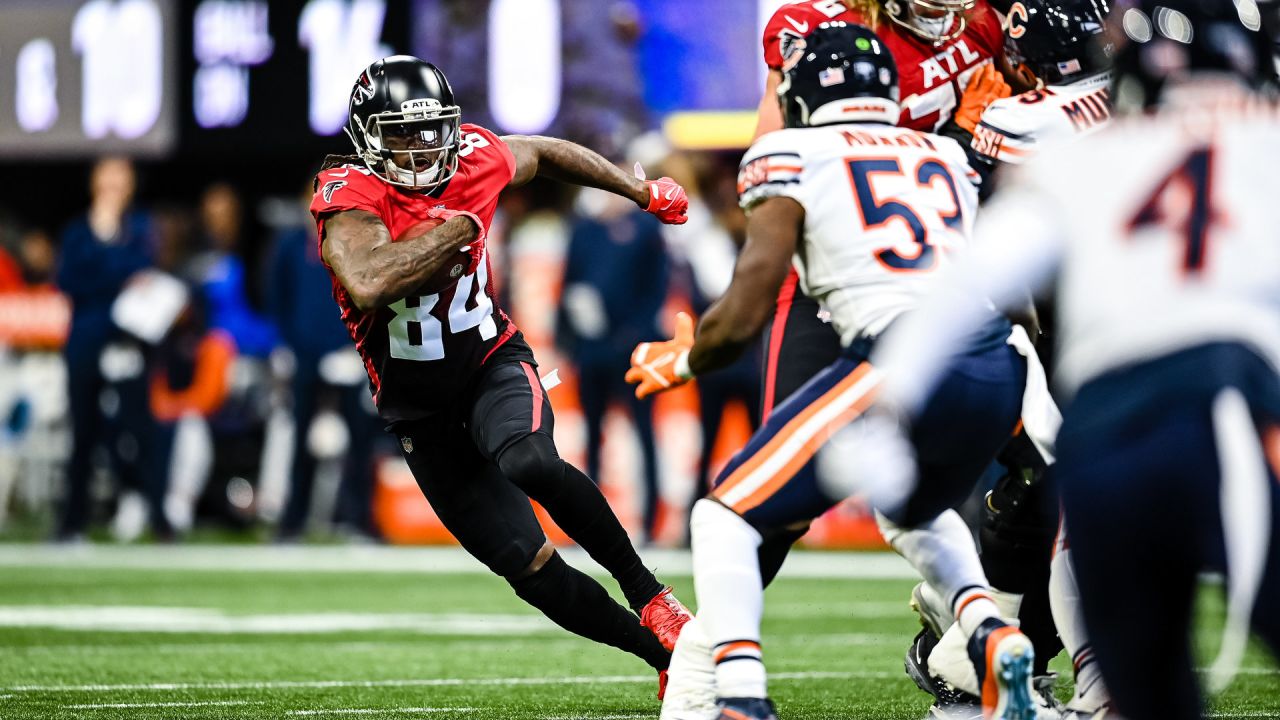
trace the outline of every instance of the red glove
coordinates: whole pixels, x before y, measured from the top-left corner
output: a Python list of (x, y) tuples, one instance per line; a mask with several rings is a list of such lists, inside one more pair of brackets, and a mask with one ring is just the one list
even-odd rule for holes
[(453, 217), (463, 216), (469, 218), (478, 228), (477, 238), (465, 246), (461, 247), (459, 251), (466, 251), (470, 256), (470, 262), (465, 274), (471, 274), (476, 272), (483, 257), (486, 246), (486, 230), (484, 224), (478, 216), (471, 212), (460, 210), (452, 210), (445, 208), (433, 208), (427, 212), (427, 217), (439, 220), (441, 225)]
[[(663, 177), (653, 181), (645, 181), (649, 191), (650, 199), (645, 211), (656, 216), (663, 224), (684, 224), (687, 220), (688, 199), (686, 191), (670, 177)], [(635, 176), (641, 180), (645, 180), (645, 173), (638, 161), (634, 167)]]
[(634, 350), (631, 359), (631, 366), (624, 379), (629, 383), (637, 384), (636, 397), (640, 399), (683, 385), (694, 377), (688, 365), (688, 355), (694, 343), (694, 322), (690, 315), (682, 312), (677, 314), (675, 336), (671, 341), (641, 343)]

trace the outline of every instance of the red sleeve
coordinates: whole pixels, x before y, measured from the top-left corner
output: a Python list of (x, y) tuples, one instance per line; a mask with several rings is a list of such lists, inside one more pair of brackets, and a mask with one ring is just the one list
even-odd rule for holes
[(381, 216), (386, 189), (383, 182), (369, 172), (366, 168), (348, 165), (323, 171), (316, 176), (316, 189), (310, 207), (311, 215), (319, 222), (323, 215), (346, 210), (364, 210)]
[[(485, 161), (486, 166), (492, 164), (493, 168), (488, 168), (500, 182), (503, 189), (515, 175), (516, 163), (514, 156), (509, 147), (501, 137), (481, 126), (464, 123), (461, 127), (463, 146), (459, 152), (476, 153), (476, 159)], [(477, 135), (482, 140), (476, 140), (472, 135)], [(467, 146), (472, 146), (471, 150), (467, 151)]]
[(784, 60), (794, 48), (796, 41), (803, 39), (820, 23), (835, 19), (858, 24), (865, 24), (860, 14), (849, 9), (839, 0), (807, 0), (783, 5), (772, 16), (766, 26), (763, 37), (764, 62), (770, 69), (781, 69)]

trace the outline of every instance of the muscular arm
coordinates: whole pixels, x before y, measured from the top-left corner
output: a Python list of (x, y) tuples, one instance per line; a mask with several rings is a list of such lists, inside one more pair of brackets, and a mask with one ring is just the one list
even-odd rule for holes
[(388, 229), (376, 215), (363, 210), (346, 210), (328, 217), (324, 223), (323, 256), (361, 311), (368, 312), (409, 296), (434, 274), (459, 248), (475, 240), (480, 230), (471, 218), (460, 216), (451, 218), (439, 226), (401, 241), (393, 243)]
[(540, 136), (504, 136), (504, 140), (515, 157), (516, 169), (509, 186), (523, 185), (539, 175), (568, 183), (602, 189), (633, 201), (642, 208), (648, 205), (650, 198), (647, 186), (641, 181), (631, 176), (594, 151), (571, 142)]
[(712, 305), (702, 317), (689, 358), (689, 368), (696, 375), (730, 365), (760, 332), (774, 310), (778, 291), (790, 268), (790, 260), (797, 247), (805, 215), (803, 207), (793, 199), (775, 196), (755, 206), (748, 219), (747, 240), (736, 264), (731, 285), (722, 297)]
[(757, 125), (753, 137), (753, 141), (763, 135), (783, 127), (783, 120), (777, 96), (777, 88), (781, 81), (782, 77), (780, 70), (770, 68), (768, 72), (766, 88), (758, 106), (757, 117)]

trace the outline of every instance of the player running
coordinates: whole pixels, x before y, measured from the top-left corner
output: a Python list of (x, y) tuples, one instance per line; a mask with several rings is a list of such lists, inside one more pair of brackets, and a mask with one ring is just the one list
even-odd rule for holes
[(956, 339), (981, 322), (992, 299), (999, 305), (1020, 294), (1029, 277), (1042, 288), (1055, 285), (1060, 322), (1059, 384), (1067, 397), (1054, 470), (1061, 486), (1086, 626), (1116, 714), (1131, 720), (1200, 718), (1202, 710), (1189, 636), (1198, 572), (1205, 567), (1227, 571), (1228, 631), (1210, 677), (1221, 688), (1243, 654), (1249, 623), (1280, 655), (1280, 524), (1280, 463), (1275, 428), (1280, 426), (1280, 295), (1280, 248), (1274, 240), (1280, 209), (1257, 194), (1271, 185), (1280, 139), (1272, 48), (1254, 6), (1162, 0), (1126, 9), (1097, 45), (1120, 45), (1112, 94), (1117, 118), (1109, 128), (1066, 148), (1049, 148), (1010, 176), (985, 214), (976, 249), (877, 356), (890, 370), (880, 401), (909, 415), (927, 394)]
[[(695, 504), (692, 525), (695, 578), (700, 604), (698, 621), (714, 652), (718, 715), (722, 720), (773, 719), (760, 647), (762, 580), (757, 551), (765, 534), (811, 520), (848, 495), (848, 490), (799, 473), (831, 433), (857, 416), (871, 401), (879, 375), (866, 361), (875, 339), (931, 285), (935, 270), (965, 248), (977, 202), (976, 177), (960, 144), (948, 138), (893, 126), (900, 114), (896, 67), (884, 42), (864, 27), (833, 20), (819, 25), (804, 38), (806, 52), (788, 67), (780, 87), (786, 129), (762, 137), (747, 153), (738, 179), (741, 201), (748, 214), (748, 238), (727, 293), (708, 311), (696, 333), (689, 317), (681, 315), (674, 340), (638, 346), (628, 376), (642, 396), (665, 390), (733, 361), (765, 324), (794, 255), (803, 288), (828, 307), (843, 348), (840, 357), (780, 405), (722, 473), (709, 497)], [(905, 487), (869, 499), (907, 529), (928, 522), (964, 497), (1016, 427), (1027, 365), (1007, 343), (1010, 322), (994, 314), (935, 402), (917, 441), (934, 463), (917, 493)], [(989, 718), (1033, 718), (1030, 640), (1000, 618), (976, 555), (925, 567), (927, 580), (951, 599), (960, 624), (968, 631)]]
[[(1101, 0), (1017, 0), (1009, 9), (1005, 27), (1010, 40), (1007, 50), (1022, 72), (1037, 80), (1037, 88), (1015, 96), (995, 100), (984, 110), (971, 143), (980, 161), (996, 164), (1022, 164), (1044, 148), (1072, 142), (1102, 129), (1109, 120), (1110, 59), (1092, 39), (1104, 30), (1107, 4)], [(1054, 457), (1053, 448), (1061, 417), (1052, 399), (1044, 395), (1023, 413), (1025, 440), (1010, 447), (1026, 458), (1021, 465), (1035, 472), (1006, 476), (989, 495), (980, 533), (984, 567), (993, 586), (1023, 594), (1024, 603), (1038, 603), (1047, 587), (1054, 628), (1070, 656), (1075, 677), (1075, 692), (1064, 711), (1089, 716), (1106, 706), (1107, 695), (1079, 614), (1078, 594), (1065, 533), (1053, 531), (1059, 524), (1058, 502), (1041, 478)], [(959, 718), (964, 705), (977, 706), (976, 685), (963, 654), (963, 633), (952, 629), (945, 603), (923, 583), (913, 591), (913, 603), (928, 621), (906, 655), (907, 672), (922, 688), (945, 700), (934, 708)], [(1031, 623), (1042, 621), (1041, 614), (1022, 609), (1023, 630), (1036, 639)], [(1037, 638), (1038, 654), (1045, 644)]]
[[(542, 137), (498, 136), (483, 127), (461, 123), (460, 108), (442, 71), (414, 57), (395, 56), (376, 61), (361, 73), (351, 93), (347, 131), (358, 156), (328, 159), (316, 179), (311, 211), (317, 222), (321, 255), (332, 276), (334, 297), (367, 370), (378, 412), (399, 439), (403, 455), (435, 513), (464, 548), (512, 586), (517, 595), (569, 631), (634, 654), (660, 672), (660, 695), (671, 648), (689, 613), (642, 563), (600, 490), (587, 476), (559, 457), (552, 435), (554, 417), (531, 350), (516, 327), (495, 303), (485, 240), (502, 190), (543, 176), (606, 190), (632, 200), (665, 223), (683, 224), (687, 202), (683, 189), (667, 177), (650, 183), (629, 176), (595, 153), (573, 143)], [(537, 499), (560, 527), (616, 578), (634, 614), (615, 602), (596, 581), (566, 564), (544, 536), (528, 500)]]

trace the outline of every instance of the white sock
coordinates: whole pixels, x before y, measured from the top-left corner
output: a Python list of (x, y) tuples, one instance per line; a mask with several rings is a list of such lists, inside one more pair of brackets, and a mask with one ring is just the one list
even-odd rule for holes
[(1076, 687), (1076, 694), (1070, 704), (1072, 710), (1094, 711), (1108, 701), (1108, 694), (1093, 654), (1084, 625), (1080, 604), (1080, 596), (1064, 528), (1060, 526), (1051, 563), (1050, 589), (1050, 602), (1052, 615), (1060, 637), (1074, 667)]
[(719, 717), (720, 713), (716, 706), (715, 665), (712, 656), (712, 647), (706, 638), (700, 619), (695, 616), (686, 623), (682, 629), (671, 657), (666, 693), (658, 720), (709, 720)]
[(986, 589), (988, 585), (972, 534), (958, 513), (948, 509), (934, 519), (913, 528), (900, 527), (877, 512), (876, 519), (886, 541), (918, 571), (937, 593), (954, 611), (958, 594), (967, 589), (977, 587)]
[(957, 620), (966, 636), (971, 636), (984, 621), (990, 618), (1000, 618), (999, 608), (991, 597), (989, 588), (983, 587), (975, 587), (962, 592), (953, 605)]
[(692, 551), (699, 620), (713, 649), (718, 697), (766, 697), (766, 677), (760, 651), (760, 625), (763, 608), (763, 591), (757, 556), (761, 535), (737, 514), (713, 500), (702, 499), (695, 504), (691, 516)]

